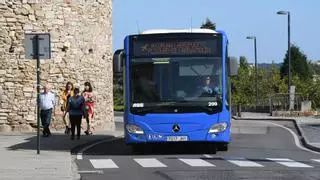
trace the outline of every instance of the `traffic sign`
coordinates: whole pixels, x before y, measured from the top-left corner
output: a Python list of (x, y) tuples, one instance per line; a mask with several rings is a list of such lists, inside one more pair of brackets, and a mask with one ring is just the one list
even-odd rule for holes
[[(24, 41), (25, 47), (25, 58), (28, 59), (37, 59), (37, 52), (39, 49), (39, 59), (51, 59), (51, 43), (50, 34), (48, 33), (41, 33), (43, 34), (35, 33), (27, 33), (26, 32)], [(38, 36), (38, 40), (37, 38)]]

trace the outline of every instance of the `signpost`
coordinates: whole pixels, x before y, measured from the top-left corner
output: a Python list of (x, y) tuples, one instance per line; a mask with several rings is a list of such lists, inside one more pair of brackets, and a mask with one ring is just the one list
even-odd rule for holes
[(37, 154), (40, 154), (40, 102), (40, 59), (50, 59), (51, 57), (50, 34), (48, 33), (37, 34), (31, 33), (26, 33), (24, 42), (25, 46), (25, 58), (28, 59), (36, 59), (37, 61), (37, 69), (36, 67), (37, 73)]

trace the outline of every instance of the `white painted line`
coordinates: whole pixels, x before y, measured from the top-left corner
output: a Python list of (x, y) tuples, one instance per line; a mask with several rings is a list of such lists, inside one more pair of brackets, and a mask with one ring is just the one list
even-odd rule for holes
[(178, 159), (181, 161), (193, 167), (214, 167), (216, 166), (208, 162), (201, 159)]
[(77, 160), (82, 160), (83, 159), (82, 154), (83, 153), (78, 153), (77, 156)]
[(290, 129), (286, 127), (275, 123), (269, 122), (261, 122), (260, 120), (260, 123), (271, 124), (273, 124), (274, 125), (282, 128), (285, 129), (290, 132), (294, 139), (294, 141), (297, 147), (303, 150), (317, 154), (320, 154), (320, 152), (318, 152), (308, 149), (304, 147), (300, 144), (299, 137)]
[(213, 156), (208, 154), (204, 154), (202, 155), (206, 158), (213, 158)]
[(118, 166), (110, 159), (90, 159), (90, 161), (94, 168), (98, 169), (113, 168), (118, 168)]
[(292, 167), (307, 168), (313, 168), (313, 166), (312, 166), (298, 162), (294, 161), (290, 159), (282, 158), (265, 158), (272, 161), (273, 161), (277, 163), (288, 167)]
[(118, 139), (117, 137), (115, 138), (102, 140), (94, 143), (85, 147), (78, 152), (76, 157), (78, 161), (79, 160), (82, 160), (83, 158), (83, 156), (82, 156), (84, 152), (93, 147), (99, 144), (107, 142), (111, 142)]
[(244, 158), (239, 158), (235, 159), (225, 159), (229, 162), (232, 163), (241, 167), (264, 167), (264, 166), (255, 162), (248, 160)]
[(167, 167), (167, 166), (156, 159), (154, 158), (135, 158), (134, 160), (140, 165), (143, 167), (149, 168), (150, 167)]
[(320, 163), (320, 159), (312, 159), (312, 160)]
[(92, 170), (88, 171), (78, 171), (79, 174), (103, 174), (103, 171), (101, 170)]

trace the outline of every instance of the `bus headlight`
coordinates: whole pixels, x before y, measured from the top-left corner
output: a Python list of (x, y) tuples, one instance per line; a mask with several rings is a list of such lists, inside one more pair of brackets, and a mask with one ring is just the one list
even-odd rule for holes
[(127, 127), (126, 128), (129, 133), (136, 134), (144, 134), (144, 132), (140, 127), (136, 125), (129, 124), (125, 126)]
[(227, 127), (227, 123), (225, 122), (221, 122), (223, 123), (218, 123), (214, 125), (210, 128), (208, 133), (217, 133), (225, 131)]

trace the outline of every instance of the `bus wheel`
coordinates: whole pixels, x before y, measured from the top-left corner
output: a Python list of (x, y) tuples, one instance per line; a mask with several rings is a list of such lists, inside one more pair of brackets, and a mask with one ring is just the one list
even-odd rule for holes
[(217, 144), (217, 147), (218, 151), (228, 151), (228, 143), (219, 143), (221, 144)]

